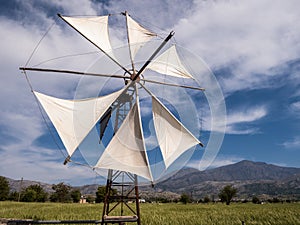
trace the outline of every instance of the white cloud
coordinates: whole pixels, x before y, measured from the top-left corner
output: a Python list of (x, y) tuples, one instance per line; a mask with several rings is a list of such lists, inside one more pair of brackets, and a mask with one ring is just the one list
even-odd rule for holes
[(266, 85), (270, 75), (274, 75), (271, 69), (297, 57), (300, 49), (300, 43), (298, 38), (300, 35), (300, 25), (297, 21), (300, 19), (299, 8), (296, 0), (287, 2), (266, 0), (248, 1), (196, 1), (197, 5), (194, 10), (181, 20), (175, 27), (176, 32), (176, 37), (190, 49), (202, 56), (209, 64), (215, 67), (219, 67), (231, 65), (233, 75), (227, 74), (222, 85), (226, 93), (238, 90), (259, 88)]
[[(262, 106), (253, 106), (241, 107), (237, 109), (230, 110), (224, 118), (227, 121), (220, 120), (217, 118), (211, 118), (209, 113), (205, 113), (203, 117), (203, 130), (210, 131), (223, 132), (223, 127), (225, 123), (226, 127), (226, 134), (253, 134), (259, 132), (259, 127), (257, 127), (257, 122), (268, 114), (267, 106), (260, 105)], [(211, 120), (214, 120), (215, 125), (212, 129), (211, 124)], [(205, 112), (209, 112), (208, 109)]]
[(73, 185), (81, 185), (83, 180), (92, 183), (92, 179), (97, 176), (95, 172), (90, 168), (79, 166), (72, 164), (65, 166), (63, 164), (63, 159), (60, 153), (52, 150), (48, 150), (44, 148), (32, 149), (19, 149), (21, 145), (4, 149), (6, 150), (6, 154), (1, 154), (2, 158), (6, 156), (6, 160), (3, 160), (0, 165), (1, 173), (2, 176), (6, 176), (13, 179), (19, 179), (22, 177), (25, 179), (51, 183), (56, 183), (64, 181)]
[(299, 149), (300, 147), (300, 136), (297, 136), (293, 138), (293, 139), (285, 141), (285, 142), (281, 144), (284, 148), (289, 149)]
[[(93, 2), (92, 1), (80, 0), (63, 0), (65, 1), (57, 0), (53, 0), (50, 2), (45, 4), (49, 4), (50, 6), (51, 7), (56, 6), (61, 8), (65, 11), (63, 13), (66, 15), (95, 15), (103, 13), (101, 12), (97, 12), (97, 9), (100, 9), (100, 7), (95, 7), (98, 5), (93, 4)], [(97, 4), (101, 6), (102, 5), (100, 2)], [(61, 13), (63, 12), (59, 12), (57, 13)]]
[[(241, 161), (245, 159), (237, 156), (230, 156), (218, 155), (208, 166), (208, 168), (215, 168), (219, 167), (236, 163)], [(199, 169), (200, 162), (196, 160), (197, 161), (192, 161), (188, 163), (187, 167), (189, 167), (197, 169), (202, 170), (201, 166)], [(206, 165), (206, 163), (202, 162), (200, 163)]]
[(265, 116), (267, 112), (264, 106), (258, 106), (260, 107), (249, 108), (245, 110), (238, 112), (236, 112), (227, 116), (227, 124), (231, 124), (243, 122), (252, 122), (256, 120), (260, 119)]
[(290, 105), (290, 109), (291, 113), (298, 115), (300, 118), (300, 101), (296, 101), (298, 102), (294, 102)]
[[(254, 127), (251, 127), (251, 122), (254, 122), (261, 119), (267, 115), (267, 110), (265, 106), (257, 106), (259, 107), (254, 107), (245, 109), (241, 111), (234, 112), (228, 115), (227, 116), (227, 124), (226, 133), (229, 134), (247, 134), (254, 133), (258, 131), (258, 128)], [(247, 125), (246, 127), (242, 125)], [(250, 128), (248, 127), (250, 124)]]
[(191, 10), (194, 5), (194, 1), (182, 1), (182, 0), (164, 1), (156, 0), (152, 1), (142, 0), (138, 1), (132, 0), (126, 0), (122, 1), (116, 0), (110, 0), (106, 8), (109, 12), (113, 13), (117, 13), (124, 12), (126, 9), (130, 15), (134, 18), (136, 18), (143, 24), (150, 27), (155, 30), (163, 30), (168, 33), (172, 30), (172, 28), (176, 22), (187, 15), (191, 14)]

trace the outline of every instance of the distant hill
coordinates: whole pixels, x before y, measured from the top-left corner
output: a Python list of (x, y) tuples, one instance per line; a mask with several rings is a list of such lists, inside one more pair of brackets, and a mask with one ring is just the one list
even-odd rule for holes
[[(267, 198), (275, 197), (292, 198), (296, 198), (300, 199), (300, 168), (283, 167), (261, 162), (254, 162), (245, 160), (237, 163), (216, 168), (203, 171), (189, 168), (178, 171), (175, 175), (164, 181), (157, 184), (154, 189), (149, 187), (140, 187), (141, 196), (151, 196), (155, 195), (170, 197), (174, 199), (184, 193), (190, 194), (195, 199), (199, 199), (207, 196), (212, 199), (217, 198), (219, 192), (221, 188), (228, 184), (233, 185), (238, 189), (238, 198), (250, 198), (255, 195)], [(95, 194), (98, 187), (97, 183), (92, 185), (86, 185), (78, 187), (82, 194)], [(53, 192), (51, 184), (47, 184), (34, 181), (28, 181), (24, 180), (21, 187), (25, 188), (32, 184), (40, 184), (48, 193)], [(20, 191), (21, 180), (15, 181), (17, 180), (8, 179), (12, 191)]]
[(7, 179), (9, 183), (11, 193), (12, 192), (19, 192), (21, 188), (23, 189), (31, 185), (36, 185), (36, 184), (41, 186), (45, 191), (49, 193), (53, 192), (52, 188), (52, 184), (49, 184), (36, 181), (24, 180), (15, 180), (8, 178)]

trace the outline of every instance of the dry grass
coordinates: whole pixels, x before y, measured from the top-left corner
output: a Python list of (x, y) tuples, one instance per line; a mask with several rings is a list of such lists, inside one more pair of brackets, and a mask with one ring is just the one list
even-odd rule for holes
[[(224, 225), (226, 224), (239, 225), (244, 221), (245, 225), (265, 225), (269, 224), (286, 225), (300, 225), (300, 203), (271, 204), (257, 205), (250, 203), (244, 204), (238, 203), (227, 206), (223, 204), (189, 204), (185, 205), (181, 204), (147, 204), (141, 204), (141, 218), (142, 224), (151, 225), (162, 224), (166, 225), (170, 224), (175, 225)], [(6, 202), (0, 202), (0, 218), (34, 219), (35, 220), (100, 220), (102, 212), (102, 204), (72, 204), (50, 203), (28, 203)]]

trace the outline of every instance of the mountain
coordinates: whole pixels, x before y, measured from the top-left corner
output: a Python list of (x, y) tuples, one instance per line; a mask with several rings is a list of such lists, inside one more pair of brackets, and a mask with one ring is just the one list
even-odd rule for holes
[(254, 162), (245, 160), (237, 163), (216, 168), (203, 171), (201, 171), (194, 169), (185, 169), (180, 171), (176, 174), (167, 180), (160, 183), (161, 186), (173, 184), (171, 186), (175, 188), (176, 187), (184, 186), (207, 181), (233, 181), (266, 180), (282, 180), (297, 174), (300, 174), (300, 168), (281, 167), (274, 165), (261, 162)]
[(233, 164), (203, 171), (199, 171), (195, 169), (183, 169), (170, 178), (158, 184), (157, 187), (160, 191), (171, 191), (177, 193), (191, 193), (196, 198), (202, 198), (205, 196), (217, 197), (220, 190), (226, 185), (234, 185), (238, 190), (238, 197), (243, 198), (248, 198), (254, 195), (277, 196), (281, 195), (284, 196), (292, 196), (300, 197), (300, 168), (283, 167), (261, 162), (254, 162), (246, 160)]
[[(208, 196), (211, 198), (217, 198), (219, 191), (226, 185), (232, 185), (238, 189), (238, 198), (250, 198), (255, 195), (269, 198), (273, 197), (294, 198), (300, 199), (300, 168), (283, 167), (261, 162), (254, 162), (245, 160), (237, 163), (216, 168), (203, 171), (189, 168), (183, 169), (179, 171), (174, 175), (168, 179), (156, 184), (154, 189), (149, 187), (140, 187), (140, 194), (146, 198), (153, 196), (163, 196), (174, 199), (184, 193), (188, 193), (195, 199), (199, 199)], [(53, 192), (52, 185), (33, 181), (22, 181), (22, 186), (20, 179), (19, 181), (8, 179), (12, 191), (19, 191), (21, 186), (25, 188), (30, 185), (35, 184), (39, 184), (49, 193)], [(97, 183), (92, 185), (86, 185), (78, 187), (82, 194), (95, 194), (98, 187)]]

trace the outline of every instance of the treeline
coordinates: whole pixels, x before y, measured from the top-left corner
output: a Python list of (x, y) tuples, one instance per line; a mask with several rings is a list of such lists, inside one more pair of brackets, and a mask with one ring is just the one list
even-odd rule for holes
[[(52, 186), (53, 192), (50, 194), (45, 191), (41, 186), (37, 184), (31, 185), (25, 188), (19, 192), (13, 191), (12, 193), (10, 190), (9, 183), (5, 177), (0, 176), (0, 201), (10, 200), (10, 201), (33, 202), (44, 202), (48, 201), (55, 202), (61, 202), (66, 203), (71, 202), (78, 203), (82, 197), (80, 190), (76, 188), (72, 188), (72, 187), (62, 182), (58, 184)], [(92, 196), (85, 196), (85, 201), (90, 203), (94, 202), (98, 203), (103, 202), (105, 195), (105, 186), (99, 186), (96, 193), (96, 198)]]
[[(53, 192), (49, 194), (38, 184), (31, 185), (23, 189), (19, 192), (11, 192), (10, 190), (9, 183), (5, 177), (0, 176), (0, 201), (10, 200), (10, 201), (33, 202), (44, 202), (48, 201), (55, 202), (65, 202), (63, 203), (73, 202), (75, 203), (80, 202), (83, 196), (78, 188), (73, 188), (67, 184), (61, 183), (52, 186)], [(155, 198), (149, 198), (145, 197), (145, 202), (159, 202), (163, 203), (174, 202), (180, 202), (184, 204), (191, 203), (198, 203), (221, 202), (229, 205), (232, 201), (244, 203), (251, 202), (255, 204), (272, 203), (281, 203), (285, 202), (288, 203), (293, 202), (298, 200), (282, 200), (276, 197), (267, 200), (263, 199), (259, 199), (257, 196), (253, 196), (252, 199), (240, 200), (234, 199), (237, 195), (238, 190), (231, 185), (227, 185), (221, 189), (218, 195), (218, 200), (210, 199), (209, 196), (206, 196), (202, 199), (195, 200), (191, 195), (185, 193), (181, 194), (180, 199), (172, 199), (165, 197), (160, 196)], [(105, 197), (106, 187), (104, 186), (99, 186), (95, 195), (90, 195), (84, 196), (84, 200), (89, 203), (98, 203), (103, 202)], [(113, 189), (112, 195), (117, 195), (117, 190)]]
[[(229, 205), (234, 197), (236, 197), (237, 193), (237, 189), (231, 185), (227, 185), (222, 189), (221, 189), (218, 195), (220, 202), (225, 203), (227, 204), (225, 205)], [(180, 198), (179, 201), (185, 204), (189, 203), (194, 202), (194, 201), (191, 196), (185, 193), (183, 193)], [(196, 202), (201, 203), (207, 203), (211, 202), (211, 199), (207, 196), (202, 200), (201, 198), (198, 202), (197, 200)]]
[(219, 202), (226, 203), (226, 205), (228, 205), (232, 202), (246, 203), (251, 202), (255, 204), (274, 203), (289, 203), (296, 202), (300, 201), (295, 197), (294, 199), (284, 199), (284, 200), (277, 197), (274, 197), (269, 199), (261, 198), (261, 199), (257, 196), (253, 196), (252, 199), (243, 199), (243, 200), (233, 198), (237, 196), (238, 189), (237, 189), (231, 185), (227, 185), (221, 189), (218, 195), (218, 199), (212, 199), (208, 196), (206, 196), (202, 199), (198, 199), (198, 200), (193, 199), (191, 195), (184, 193), (180, 197), (179, 201), (185, 204), (190, 203), (206, 203), (215, 202), (213, 203)]

